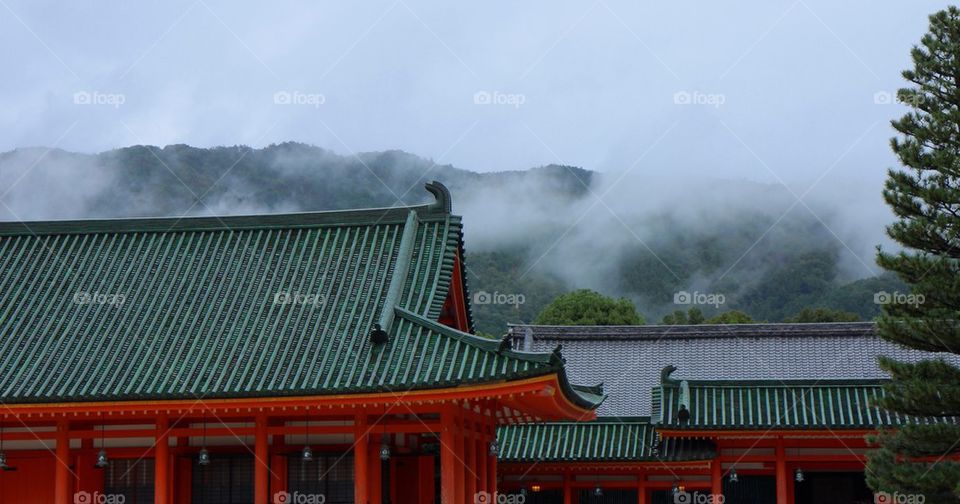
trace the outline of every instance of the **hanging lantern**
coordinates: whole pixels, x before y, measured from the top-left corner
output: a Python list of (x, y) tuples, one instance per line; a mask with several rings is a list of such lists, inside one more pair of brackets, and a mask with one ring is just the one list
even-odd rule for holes
[(101, 448), (97, 455), (95, 466), (95, 468), (100, 469), (106, 468), (109, 464), (108, 456), (105, 449)]
[(500, 453), (499, 443), (495, 440), (494, 440), (489, 443), (488, 448), (488, 452), (490, 456), (494, 457), (498, 457)]
[(731, 469), (729, 473), (729, 482), (732, 483), (737, 483), (739, 480), (738, 475), (735, 469), (736, 468), (731, 468)]
[(202, 448), (199, 453), (198, 458), (198, 465), (205, 466), (210, 464), (210, 456), (209, 452), (206, 448)]
[(389, 445), (385, 443), (383, 443), (380, 448), (379, 453), (380, 458), (382, 461), (386, 461), (390, 459), (391, 455), (391, 451)]
[(314, 460), (312, 449), (308, 446), (304, 446), (302, 450), (301, 459), (304, 462), (310, 462)]
[(537, 484), (533, 484), (532, 486), (531, 484), (531, 490), (535, 493), (537, 493), (541, 491), (541, 485)]
[(101, 448), (97, 455), (96, 462), (94, 467), (97, 469), (105, 469), (109, 464), (108, 456), (106, 451), (104, 447), (105, 445), (105, 425), (103, 422), (103, 416), (101, 413)]
[(805, 477), (803, 472), (802, 469), (798, 468), (795, 472), (795, 480), (797, 483), (801, 483), (805, 481)]
[(593, 491), (594, 496), (598, 498), (603, 496), (603, 491), (601, 487), (600, 486), (596, 486)]

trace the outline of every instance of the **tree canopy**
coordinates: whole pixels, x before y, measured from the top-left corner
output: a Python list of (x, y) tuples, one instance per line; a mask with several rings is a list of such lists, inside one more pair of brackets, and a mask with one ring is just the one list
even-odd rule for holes
[(589, 289), (581, 289), (560, 295), (544, 308), (535, 320), (535, 324), (554, 325), (640, 325), (644, 323), (644, 319), (639, 315), (633, 302), (625, 298), (616, 299), (608, 297)]
[(856, 322), (861, 320), (860, 316), (855, 313), (839, 310), (821, 307), (805, 308), (795, 315), (784, 319), (784, 322), (793, 323), (815, 323), (838, 322)]
[[(892, 125), (899, 135), (891, 141), (892, 148), (904, 169), (889, 169), (883, 196), (897, 218), (886, 232), (906, 249), (898, 253), (878, 252), (878, 264), (895, 273), (909, 285), (910, 292), (876, 293), (884, 311), (877, 324), (882, 338), (900, 345), (931, 352), (960, 353), (960, 177), (960, 10), (952, 6), (931, 16), (929, 31), (911, 52), (914, 68), (903, 72), (909, 86), (898, 91), (898, 100), (911, 109)], [(911, 425), (879, 435), (880, 449), (869, 454), (867, 482), (875, 491), (922, 496), (926, 503), (957, 502), (960, 495), (960, 424), (947, 422)], [(879, 365), (893, 377), (880, 406), (897, 413), (925, 417), (947, 418), (960, 416), (960, 369), (941, 359), (931, 359), (909, 364), (881, 357)]]

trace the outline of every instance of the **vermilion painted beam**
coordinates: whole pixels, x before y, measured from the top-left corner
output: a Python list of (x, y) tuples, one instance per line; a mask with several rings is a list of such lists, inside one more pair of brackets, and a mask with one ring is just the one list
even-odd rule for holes
[(438, 403), (468, 400), (482, 400), (497, 399), (526, 407), (520, 408), (548, 419), (577, 418), (588, 420), (595, 417), (593, 412), (570, 402), (560, 390), (559, 377), (556, 373), (537, 377), (500, 383), (426, 390), (407, 391), (402, 394), (390, 393), (324, 395), (320, 396), (205, 399), (202, 403), (192, 399), (181, 400), (53, 403), (43, 404), (7, 404), (0, 414), (0, 419), (30, 419), (47, 420), (64, 417), (80, 421), (105, 414), (108, 418), (155, 419), (158, 414), (197, 415), (215, 413), (220, 418), (249, 417), (254, 414), (268, 412), (292, 414), (299, 409), (308, 408), (350, 414), (362, 411), (368, 414), (385, 413), (390, 409), (400, 406), (415, 413), (437, 411)]
[[(104, 438), (110, 439), (131, 438), (153, 438), (156, 433), (156, 429), (143, 428), (139, 429), (110, 429), (102, 432), (98, 429), (72, 430), (68, 433), (71, 439), (90, 440)], [(427, 433), (440, 431), (440, 422), (405, 422), (401, 424), (387, 424), (383, 427), (377, 428), (387, 433)], [(56, 431), (30, 431), (28, 432), (4, 432), (4, 440), (11, 441), (55, 440), (57, 435)], [(207, 427), (206, 432), (207, 436), (213, 437), (218, 436), (226, 437), (255, 436), (255, 427)], [(312, 425), (310, 428), (311, 434), (348, 434), (353, 433), (354, 429), (352, 425), (342, 425), (332, 426)], [(297, 434), (303, 434), (304, 426), (273, 426), (268, 428), (268, 435), (275, 436)], [(170, 437), (197, 437), (202, 436), (204, 432), (203, 428), (192, 428), (172, 428), (168, 433)]]

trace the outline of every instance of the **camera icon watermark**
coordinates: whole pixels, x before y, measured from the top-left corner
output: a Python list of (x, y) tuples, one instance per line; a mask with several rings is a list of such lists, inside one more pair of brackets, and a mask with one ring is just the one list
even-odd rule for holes
[(298, 292), (284, 291), (274, 293), (273, 304), (280, 306), (294, 305), (301, 306), (310, 306), (315, 309), (326, 303), (326, 294), (306, 294)]
[(712, 106), (717, 109), (726, 102), (726, 95), (718, 93), (705, 93), (698, 91), (688, 91), (683, 90), (673, 93), (673, 102), (677, 105), (699, 105)]
[(494, 492), (493, 493), (482, 491), (474, 494), (474, 504), (524, 504), (526, 499), (526, 495), (522, 493), (513, 494)]
[(881, 105), (888, 105), (894, 103), (894, 96), (891, 92), (887, 91), (878, 91), (873, 94), (873, 100), (874, 104)]
[(903, 293), (896, 291), (892, 292), (882, 291), (874, 292), (874, 303), (878, 305), (907, 305), (917, 307), (925, 302), (925, 297), (923, 294)]
[(126, 501), (126, 496), (123, 494), (118, 494), (104, 493), (97, 491), (94, 492), (81, 491), (74, 493), (73, 500), (74, 504), (124, 504)]
[(878, 492), (874, 494), (874, 500), (875, 504), (925, 504), (925, 494), (905, 494), (897, 492), (892, 493), (884, 492)]
[(503, 105), (518, 108), (526, 102), (526, 95), (517, 93), (504, 93), (497, 91), (477, 91), (473, 96), (473, 101), (475, 105)]
[(90, 91), (83, 90), (73, 93), (73, 103), (76, 105), (92, 105), (111, 106), (117, 109), (126, 102), (126, 95), (118, 93), (105, 93), (98, 91)]
[(673, 498), (674, 504), (724, 504), (725, 500), (725, 496), (722, 494), (707, 493), (699, 492), (689, 492), (681, 490), (674, 493)]
[(491, 293), (482, 290), (474, 293), (472, 300), (474, 304), (481, 305), (511, 305), (518, 309), (520, 305), (525, 304), (525, 295), (520, 293), (505, 293), (495, 292)]
[(902, 96), (895, 92), (882, 90), (874, 93), (873, 96), (873, 103), (877, 105), (890, 105), (896, 103), (898, 103), (909, 106), (917, 106), (923, 102), (924, 98), (922, 94), (915, 93)]
[(698, 291), (691, 292), (685, 291), (679, 291), (674, 293), (673, 300), (674, 304), (679, 305), (708, 305), (717, 308), (725, 303), (725, 296), (720, 293), (702, 293)]
[(293, 492), (279, 491), (273, 495), (273, 504), (323, 504), (326, 502), (326, 498), (325, 494), (315, 493), (305, 493), (297, 491)]
[(318, 93), (306, 93), (299, 91), (292, 91), (282, 90), (274, 93), (273, 98), (274, 105), (289, 106), (311, 106), (317, 108), (326, 103), (325, 95)]
[(81, 291), (74, 293), (72, 301), (76, 304), (83, 305), (98, 305), (123, 306), (126, 302), (126, 295), (121, 293), (106, 293)]

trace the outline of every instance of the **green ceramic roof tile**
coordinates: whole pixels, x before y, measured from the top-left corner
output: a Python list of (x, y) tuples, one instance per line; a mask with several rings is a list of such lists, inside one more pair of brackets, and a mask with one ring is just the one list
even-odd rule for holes
[[(345, 393), (434, 388), (514, 379), (563, 371), (563, 360), (553, 353), (531, 354), (508, 351), (505, 345), (450, 329), (436, 322), (450, 287), (457, 253), (462, 253), (461, 219), (449, 213), (448, 194), (432, 186), (438, 204), (387, 209), (257, 216), (0, 223), (0, 401), (8, 403), (272, 396)], [(373, 324), (388, 320), (389, 343), (374, 345), (368, 336)], [(593, 405), (591, 394), (579, 392), (563, 380), (565, 392), (579, 404)]]
[(659, 439), (653, 426), (646, 417), (628, 418), (618, 418), (604, 417), (591, 422), (560, 422), (501, 426), (498, 430), (498, 441), (501, 448), (500, 461), (505, 462), (627, 462), (701, 460), (710, 459), (715, 455), (715, 447), (710, 441), (690, 439)]
[[(655, 388), (661, 399), (654, 405), (653, 420), (664, 427), (695, 429), (870, 429), (919, 423), (954, 422), (954, 419), (916, 418), (887, 411), (875, 406), (876, 401), (884, 395), (884, 380), (824, 380), (820, 381), (677, 381)], [(679, 411), (682, 403), (689, 413), (689, 420), (681, 421)]]

